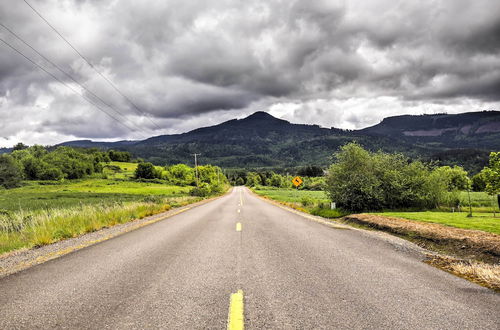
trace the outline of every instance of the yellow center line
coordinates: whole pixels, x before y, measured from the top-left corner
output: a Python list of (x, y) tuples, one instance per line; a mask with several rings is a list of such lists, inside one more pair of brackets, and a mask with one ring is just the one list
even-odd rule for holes
[(227, 330), (244, 330), (244, 303), (243, 299), (244, 295), (242, 290), (239, 290), (235, 293), (231, 294), (227, 326)]
[(239, 221), (236, 225), (236, 230), (237, 232), (241, 232), (242, 230), (242, 225)]

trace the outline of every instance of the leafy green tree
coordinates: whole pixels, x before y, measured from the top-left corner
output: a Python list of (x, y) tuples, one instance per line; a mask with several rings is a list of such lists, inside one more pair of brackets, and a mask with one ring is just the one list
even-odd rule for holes
[(246, 185), (250, 187), (254, 187), (258, 185), (262, 184), (261, 177), (255, 172), (248, 172), (246, 178), (247, 178), (246, 183)]
[(435, 208), (443, 198), (447, 186), (438, 174), (431, 175), (430, 170), (421, 162), (411, 162), (405, 157), (399, 154), (388, 154), (380, 152), (372, 153), (364, 149), (356, 143), (350, 143), (343, 146), (339, 152), (335, 154), (335, 162), (330, 167), (326, 178), (325, 189), (327, 195), (341, 207), (351, 211), (359, 211), (416, 207), (421, 208)]
[(194, 169), (184, 164), (177, 164), (165, 168), (165, 179), (168, 183), (176, 185), (180, 185), (184, 186), (189, 185), (195, 185), (195, 178)]
[(22, 177), (22, 173), (20, 168), (14, 159), (9, 155), (0, 155), (0, 186), (7, 188), (13, 188), (19, 186), (21, 183)]
[(21, 150), (26, 149), (30, 146), (23, 144), (25, 143), (20, 142), (15, 145), (14, 144), (13, 151)]
[(466, 190), (468, 186), (469, 179), (468, 178), (467, 173), (462, 167), (458, 166), (451, 167), (449, 166), (442, 166), (435, 169), (437, 175), (441, 176), (441, 177), (446, 183), (448, 192), (449, 191), (462, 190)]
[(110, 150), (108, 153), (109, 158), (113, 161), (126, 162), (130, 162), (131, 158), (131, 154), (129, 153), (131, 152)]
[(478, 192), (480, 192), (485, 191), (486, 187), (486, 185), (485, 176), (483, 172), (480, 172), (472, 177), (472, 182), (471, 186), (473, 191)]
[(153, 164), (148, 162), (144, 163), (139, 163), (135, 171), (134, 176), (137, 179), (153, 179), (157, 178), (157, 172)]
[(279, 174), (275, 173), (273, 173), (271, 177), (268, 179), (267, 184), (267, 185), (277, 187), (285, 187), (286, 185), (286, 183), (284, 177)]
[(61, 180), (64, 176), (64, 174), (59, 168), (55, 167), (45, 166), (40, 171), (38, 179), (43, 180)]
[(380, 181), (376, 175), (374, 165), (370, 153), (357, 144), (352, 143), (341, 147), (341, 151), (335, 155), (336, 162), (330, 166), (326, 181), (326, 192), (330, 199), (342, 207), (352, 211), (358, 211), (374, 209), (379, 209), (383, 206), (381, 202), (383, 198)]
[(22, 159), (21, 163), (24, 169), (24, 174), (26, 179), (31, 180), (36, 180), (40, 178), (40, 174), (44, 167), (44, 163), (43, 165), (42, 160), (31, 155), (28, 156)]
[(483, 173), (486, 184), (485, 190), (488, 194), (493, 195), (497, 194), (497, 200), (500, 208), (500, 152), (491, 152), (489, 160), (489, 166), (484, 169), (481, 173)]
[(42, 160), (53, 167), (59, 168), (67, 179), (79, 179), (96, 172), (93, 156), (81, 153), (74, 149), (69, 147), (60, 147), (49, 153), (42, 158)]

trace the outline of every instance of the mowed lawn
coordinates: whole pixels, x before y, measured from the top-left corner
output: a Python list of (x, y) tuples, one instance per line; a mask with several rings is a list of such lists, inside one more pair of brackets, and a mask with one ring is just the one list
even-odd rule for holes
[(103, 203), (141, 201), (148, 196), (155, 195), (163, 197), (176, 197), (187, 196), (192, 187), (180, 187), (157, 183), (126, 181), (106, 179), (84, 179), (82, 180), (76, 180), (60, 182), (27, 182), (25, 186), (18, 188), (6, 190), (0, 190), (0, 210), (11, 211), (25, 210), (26, 211), (32, 211), (41, 209), (64, 208), (80, 205), (85, 205)]
[(425, 212), (394, 212), (372, 213), (375, 214), (401, 218), (423, 222), (435, 223), (465, 229), (480, 230), (497, 234), (500, 234), (500, 214), (497, 213), (495, 218), (492, 213), (474, 213), (472, 218), (467, 217), (467, 212), (454, 213), (448, 212), (438, 212), (429, 211)]

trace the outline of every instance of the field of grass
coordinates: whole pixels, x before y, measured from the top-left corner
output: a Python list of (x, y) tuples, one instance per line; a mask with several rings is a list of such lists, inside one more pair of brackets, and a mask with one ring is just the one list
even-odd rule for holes
[(258, 189), (254, 189), (254, 192), (262, 196), (265, 196), (278, 201), (293, 203), (299, 203), (308, 199), (318, 202), (329, 203), (329, 201), (326, 195), (323, 191), (314, 191), (291, 189), (285, 189), (275, 188), (263, 187)]
[(173, 186), (162, 183), (129, 181), (138, 164), (111, 162), (112, 168), (105, 168), (103, 178), (90, 178), (78, 180), (67, 180), (55, 182), (47, 181), (26, 181), (22, 187), (7, 190), (0, 188), (0, 253), (6, 252), (25, 247), (33, 247), (51, 243), (63, 239), (76, 236), (120, 223), (162, 212), (174, 207), (191, 203), (202, 199), (188, 195), (193, 187), (185, 187)]
[(28, 211), (33, 211), (41, 209), (64, 208), (80, 205), (86, 205), (98, 203), (104, 203), (140, 201), (149, 196), (154, 195), (164, 197), (172, 197), (187, 196), (192, 187), (185, 187), (171, 186), (164, 184), (106, 179), (84, 179), (59, 182), (27, 182), (25, 186), (18, 188), (7, 190), (0, 190), (0, 211), (17, 211), (21, 210)]
[(330, 210), (330, 202), (326, 195), (323, 191), (315, 191), (291, 189), (263, 187), (252, 190), (259, 195), (275, 200), (293, 208), (326, 218), (340, 218), (348, 213), (338, 209)]
[(456, 213), (446, 212), (438, 212), (429, 211), (425, 212), (393, 212), (373, 213), (375, 214), (401, 218), (423, 222), (435, 223), (465, 229), (480, 230), (497, 234), (500, 234), (500, 215), (497, 214), (497, 217), (493, 217), (493, 213), (482, 213), (474, 214), (472, 218), (467, 217), (467, 212)]
[[(462, 201), (462, 212), (441, 212), (437, 211), (417, 212), (396, 212), (392, 211), (376, 213), (373, 214), (385, 215), (395, 217), (424, 222), (436, 223), (459, 228), (479, 230), (500, 234), (500, 215), (498, 212), (494, 218), (493, 210), (496, 205), (496, 201), (490, 196), (483, 192), (471, 192), (471, 201), (474, 216), (471, 218), (467, 218), (468, 210), (468, 199), (467, 192), (461, 192), (460, 197)], [(337, 218), (347, 214), (347, 213), (340, 210), (329, 210), (329, 201), (326, 195), (323, 191), (313, 191), (260, 187), (253, 190), (258, 194), (300, 209), (309, 213), (327, 218)], [(467, 204), (465, 204), (464, 198), (467, 198)]]
[[(496, 196), (491, 196), (484, 192), (470, 192), (471, 204), (473, 211), (478, 212), (483, 212), (490, 213), (494, 211), (492, 210), (498, 211), (498, 207), (497, 200)], [(468, 196), (468, 192), (462, 191), (464, 192), (460, 192), (460, 199), (463, 210), (468, 209), (469, 203)]]

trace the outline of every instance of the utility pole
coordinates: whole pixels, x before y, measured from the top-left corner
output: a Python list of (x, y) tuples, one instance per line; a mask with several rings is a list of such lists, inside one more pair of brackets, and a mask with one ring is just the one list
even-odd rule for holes
[(195, 172), (196, 184), (197, 188), (199, 185), (198, 180), (199, 182), (198, 178), (197, 163), (197, 156), (200, 156), (201, 154), (201, 153), (199, 154), (195, 153), (191, 155), (195, 156), (194, 157), (195, 161)]

